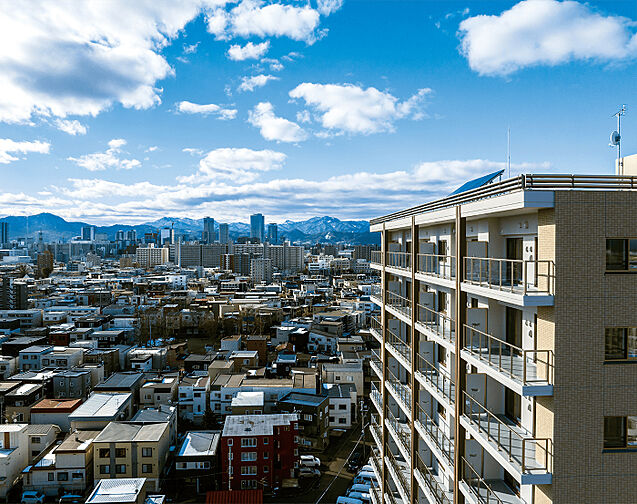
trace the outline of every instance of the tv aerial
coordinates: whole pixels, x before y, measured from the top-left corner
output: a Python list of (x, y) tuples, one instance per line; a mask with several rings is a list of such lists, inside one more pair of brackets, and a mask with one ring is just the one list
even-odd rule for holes
[(621, 117), (625, 115), (626, 111), (626, 106), (622, 104), (622, 108), (610, 117), (617, 117), (617, 129), (611, 133), (609, 146), (613, 147), (617, 147), (618, 161), (619, 162), (621, 155)]

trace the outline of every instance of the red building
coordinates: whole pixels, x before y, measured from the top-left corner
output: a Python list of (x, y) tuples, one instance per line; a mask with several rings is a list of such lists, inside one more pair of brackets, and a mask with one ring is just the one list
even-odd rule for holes
[(299, 454), (298, 449), (298, 414), (270, 414), (268, 415), (232, 415), (226, 417), (221, 442), (222, 488), (235, 490), (262, 489), (281, 486), (283, 480), (295, 477), (295, 471), (298, 467)]

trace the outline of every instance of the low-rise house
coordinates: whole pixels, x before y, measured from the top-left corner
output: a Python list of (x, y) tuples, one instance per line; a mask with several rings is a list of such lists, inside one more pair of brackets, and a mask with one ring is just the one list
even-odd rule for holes
[(41, 365), (43, 368), (48, 367), (68, 370), (83, 363), (84, 350), (80, 348), (76, 348), (54, 347), (53, 351), (42, 356)]
[(177, 407), (162, 404), (157, 408), (147, 408), (139, 410), (130, 421), (139, 424), (161, 423), (168, 422), (169, 428), (170, 445), (175, 446), (177, 441), (178, 427), (178, 416)]
[(50, 423), (48, 424), (29, 424), (25, 430), (28, 442), (28, 463), (31, 464), (35, 458), (48, 449), (56, 440), (61, 431), (61, 429), (56, 425)]
[(113, 392), (130, 393), (132, 394), (133, 404), (137, 409), (140, 401), (140, 390), (145, 380), (144, 374), (139, 372), (124, 371), (112, 374), (104, 383), (98, 385), (93, 389), (97, 392)]
[(43, 365), (43, 358), (48, 354), (53, 352), (54, 347), (49, 345), (34, 345), (19, 351), (19, 367), (20, 371), (37, 371), (42, 369)]
[(82, 404), (82, 399), (70, 399), (62, 400), (45, 398), (36, 403), (31, 409), (31, 424), (54, 424), (58, 426), (62, 432), (70, 432), (71, 428), (69, 416)]
[(263, 414), (264, 410), (264, 392), (254, 392), (240, 391), (231, 399), (231, 413), (234, 415), (248, 415), (255, 414), (253, 415)]
[(6, 420), (11, 423), (30, 422), (31, 408), (44, 396), (43, 389), (41, 385), (25, 383), (14, 389), (6, 394), (4, 400), (4, 412)]
[(147, 482), (146, 478), (122, 478), (120, 479), (102, 479), (98, 481), (90, 495), (86, 501), (86, 504), (110, 504), (114, 503), (121, 504), (146, 504)]
[(324, 384), (352, 384), (356, 386), (357, 397), (363, 396), (364, 378), (363, 366), (361, 362), (353, 362), (351, 363), (325, 363), (321, 364), (321, 382)]
[(87, 397), (92, 387), (92, 376), (90, 371), (86, 370), (65, 370), (57, 373), (53, 381), (53, 397), (61, 399), (83, 399)]
[(130, 368), (135, 371), (142, 372), (148, 372), (153, 370), (152, 363), (152, 356), (147, 354), (143, 354), (136, 356), (130, 356)]
[(110, 348), (116, 345), (125, 343), (126, 339), (126, 330), (96, 330), (89, 334), (88, 335), (89, 340), (97, 341), (98, 348)]
[(187, 356), (184, 360), (184, 371), (189, 374), (193, 372), (200, 371), (207, 371), (211, 363), (215, 360), (217, 356), (217, 352), (212, 352), (204, 355), (200, 354), (191, 354)]
[(169, 451), (169, 423), (138, 424), (122, 422), (110, 422), (94, 440), (94, 479), (130, 478), (143, 477), (147, 479), (150, 488), (158, 491)]
[(228, 360), (234, 362), (234, 369), (239, 370), (243, 368), (254, 368), (258, 366), (258, 351), (238, 350), (240, 351), (233, 351), (228, 358)]
[(350, 429), (356, 420), (357, 400), (356, 387), (352, 384), (344, 384), (338, 385), (328, 384), (324, 386), (324, 390), (328, 397), (329, 401), (329, 416), (330, 428), (335, 429)]
[(192, 422), (197, 425), (202, 425), (205, 414), (208, 408), (210, 387), (210, 380), (208, 376), (184, 376), (179, 384), (178, 397), (179, 416), (183, 419)]
[(221, 431), (188, 431), (175, 458), (175, 468), (178, 479), (183, 484), (192, 488), (198, 494), (217, 489), (219, 478), (214, 476), (220, 472), (220, 445)]
[(22, 470), (28, 465), (28, 442), (26, 432), (27, 424), (0, 424), (0, 498), (6, 498), (9, 491), (19, 480)]
[(36, 336), (32, 337), (25, 336), (21, 337), (13, 338), (6, 341), (2, 342), (2, 354), (6, 356), (19, 357), (20, 351), (35, 345), (46, 345), (48, 340), (48, 336)]
[(299, 446), (302, 450), (313, 451), (321, 451), (327, 448), (329, 444), (329, 401), (327, 396), (323, 395), (292, 392), (280, 399), (278, 403), (280, 413), (296, 413), (299, 418), (298, 422), (299, 430)]
[(24, 490), (34, 490), (39, 491), (50, 497), (58, 497), (62, 492), (83, 495), (93, 484), (93, 441), (100, 431), (76, 431), (65, 438), (63, 442), (52, 449), (33, 465), (27, 467), (23, 472), (23, 484)]
[(102, 429), (107, 426), (110, 422), (127, 420), (131, 417), (133, 409), (132, 402), (132, 395), (129, 393), (105, 393), (101, 392), (94, 393), (79, 407), (68, 416), (71, 424), (71, 430), (95, 430)]
[(307, 347), (308, 352), (313, 353), (319, 352), (331, 355), (335, 354), (337, 349), (338, 337), (337, 335), (317, 329), (313, 328), (309, 331)]
[(4, 356), (0, 355), (0, 379), (4, 380), (11, 376), (16, 372), (17, 364), (17, 358), (9, 356)]

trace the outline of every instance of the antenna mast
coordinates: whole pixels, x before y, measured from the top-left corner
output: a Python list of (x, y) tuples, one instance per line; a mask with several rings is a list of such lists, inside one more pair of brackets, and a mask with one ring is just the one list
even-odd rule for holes
[(617, 130), (611, 136), (611, 147), (616, 145), (617, 149), (617, 170), (618, 174), (622, 174), (623, 170), (623, 164), (621, 160), (621, 117), (625, 115), (626, 111), (626, 107), (624, 103), (620, 110), (610, 117), (617, 117)]
[(510, 127), (508, 127), (507, 132), (507, 167), (508, 173), (507, 178), (511, 178), (510, 168), (511, 170), (511, 166), (510, 145)]

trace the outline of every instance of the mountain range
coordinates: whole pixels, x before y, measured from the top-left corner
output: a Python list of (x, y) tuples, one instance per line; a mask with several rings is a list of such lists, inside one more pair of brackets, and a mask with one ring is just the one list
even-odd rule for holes
[[(288, 221), (278, 224), (279, 239), (285, 239), (295, 243), (309, 244), (320, 243), (379, 244), (379, 238), (376, 233), (369, 233), (369, 221), (342, 221), (333, 216), (314, 217), (304, 221)], [(71, 222), (51, 213), (42, 213), (30, 216), (8, 216), (0, 218), (0, 222), (8, 222), (9, 238), (13, 239), (26, 236), (33, 237), (41, 230), (44, 240), (48, 242), (70, 239), (81, 234), (81, 228), (90, 225), (84, 222)], [(128, 231), (132, 229), (136, 230), (138, 236), (167, 227), (173, 227), (177, 236), (183, 236), (186, 240), (200, 238), (203, 230), (203, 219), (196, 219), (169, 217), (163, 217), (154, 221), (136, 225), (116, 224), (105, 226), (95, 226), (96, 233), (105, 234), (113, 241), (118, 230)], [(250, 231), (249, 223), (229, 223), (230, 238), (235, 240), (240, 236), (248, 236)], [(218, 221), (214, 227), (218, 229)]]

